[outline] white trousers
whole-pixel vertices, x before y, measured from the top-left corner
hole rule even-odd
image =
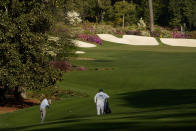
[[[104,112],[104,102],[100,102],[98,103],[97,104],[97,115],[100,115],[100,111],[103,116]]]
[[[40,109],[41,117],[41,122],[44,122],[46,114],[46,109]]]

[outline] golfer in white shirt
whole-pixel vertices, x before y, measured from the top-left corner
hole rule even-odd
[[[96,94],[94,98],[94,102],[96,103],[97,111],[97,115],[100,115],[100,109],[103,116],[104,112],[104,104],[105,100],[109,98],[109,96],[105,93],[104,93],[102,88],[101,90],[100,88],[99,93]]]
[[[50,103],[51,105],[51,100],[47,100],[46,97],[41,103],[40,107],[41,117],[41,122],[44,122],[46,114],[46,107],[50,108],[49,107]]]

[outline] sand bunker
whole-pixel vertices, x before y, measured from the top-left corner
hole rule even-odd
[[[159,45],[159,44],[155,38],[151,37],[142,36],[130,35],[123,35],[123,39],[125,39],[129,41],[131,43],[129,44],[136,45]]]
[[[196,47],[196,39],[181,39],[167,38],[161,38],[160,40],[165,44],[172,46],[177,46],[192,47]]]
[[[96,45],[85,42],[77,40],[73,40],[73,42],[76,46],[85,48],[89,48],[96,47]]]
[[[85,54],[85,52],[83,51],[77,51],[74,53],[79,54]]]
[[[57,42],[60,38],[58,37],[49,36],[48,39],[49,41],[53,41]]]
[[[132,45],[139,45],[154,46],[159,45],[159,44],[155,38],[151,37],[142,36],[130,35],[123,35],[123,37],[121,38],[116,37],[110,34],[97,34],[101,39],[107,41],[116,43]],[[164,38],[159,39],[165,44],[167,45],[174,46],[194,47],[196,47],[196,39],[182,39]],[[96,47],[96,45],[94,44],[89,43],[77,40],[73,40],[73,42],[76,46],[85,48],[89,48]],[[59,39],[58,37],[54,37],[50,36],[49,39],[49,40],[58,41]],[[79,52],[81,51],[75,53],[82,54],[85,52]]]
[[[123,37],[122,38],[118,38],[110,34],[97,34],[101,39],[107,41],[117,43],[123,44],[136,45],[148,45],[152,46],[155,45],[159,45],[159,44],[156,40],[155,38],[151,37],[142,36],[130,35],[123,35]]]

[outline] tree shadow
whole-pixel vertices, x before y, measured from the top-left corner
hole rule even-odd
[[[195,122],[191,121],[182,121],[164,122],[138,121],[139,119],[135,121],[125,120],[127,121],[113,121],[113,119],[112,119],[109,121],[93,122],[89,119],[74,119],[68,120],[64,119],[64,120],[55,121],[51,122],[47,122],[43,124],[35,124],[13,128],[0,128],[1,131],[21,131],[25,130],[32,131],[64,131],[62,130],[72,131],[115,131],[113,130],[118,131],[166,131],[164,130],[171,131],[176,130],[180,131],[184,131],[186,130],[191,131],[195,131],[196,127]]]
[[[176,130],[180,131],[184,131],[186,130],[190,131],[194,131],[196,127],[193,122],[191,126],[180,126],[181,124],[185,124],[180,122],[164,123],[155,123],[147,122],[143,123],[139,122],[104,122],[94,123],[90,122],[88,123],[81,123],[73,125],[66,125],[59,127],[60,126],[56,127],[48,128],[48,127],[40,129],[31,129],[28,131],[52,131],[56,130],[61,131],[65,130],[70,131],[115,131],[113,130],[118,131],[166,131],[164,130],[171,131]],[[189,122],[188,120],[187,123]]]
[[[2,101],[0,101],[0,106],[5,107],[14,107],[20,109],[33,106],[36,105],[40,104],[39,103],[38,101],[31,99],[21,99],[23,98],[16,100],[18,99],[16,99],[12,96],[10,97],[9,95],[9,97]]]
[[[132,92],[121,94],[121,97],[126,101],[126,105],[128,106],[140,108],[144,108],[161,107],[165,107],[178,105],[191,104],[195,104],[196,102],[196,90],[194,89],[183,90],[165,89],[156,89],[154,90],[148,90],[142,91]]]
[[[111,60],[103,60],[99,59],[101,60],[94,60],[94,62],[102,63],[109,62],[114,62]]]
[[[62,120],[52,121],[47,122],[34,124],[25,126],[22,126],[10,128],[0,128],[1,131],[15,131],[28,130],[30,128],[35,128],[44,126],[57,124],[66,123],[71,123],[78,122],[81,120],[77,119],[66,119]]]

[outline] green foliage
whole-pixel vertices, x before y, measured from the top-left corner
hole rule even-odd
[[[63,8],[65,9],[65,14],[69,11],[75,11],[79,12],[84,22],[86,18],[87,19],[91,21],[98,22],[99,22],[103,21],[106,10],[110,7],[110,0],[66,0],[68,1],[64,1],[64,3],[62,4],[64,4]]]
[[[44,47],[48,44],[47,36],[45,33],[49,30],[51,25],[52,25],[52,21],[50,16],[45,9],[45,4],[40,0],[39,1],[35,0],[21,1],[17,0],[11,1],[5,1],[0,3],[0,6],[6,8],[0,8],[0,50],[1,54],[0,65],[0,86],[8,87],[12,89],[20,87],[24,87],[28,89],[34,89],[39,90],[42,88],[50,87],[55,85],[56,81],[61,79],[61,72],[53,69],[49,64],[50,58],[49,60],[48,54],[44,51]]]
[[[114,5],[114,7],[110,7],[110,8],[107,12],[106,22],[107,21],[112,21],[114,25],[122,25],[123,19],[122,20],[124,14],[125,16],[125,21],[126,25],[130,25],[135,23],[136,22],[136,18],[135,5],[133,3],[129,3],[125,1],[126,2],[120,1],[118,3],[117,1]]]
[[[99,21],[103,22],[104,18],[104,16],[106,12],[111,6],[111,1],[109,0],[97,0],[98,10],[97,15],[98,13],[98,21],[101,22]]]
[[[168,9],[170,13],[170,23],[169,21],[170,26],[174,27],[182,25],[185,23],[187,24],[190,29],[193,25],[194,27],[194,19],[196,2],[193,0],[180,0],[176,1],[174,0],[170,0]]]
[[[170,30],[159,26],[155,26],[155,32],[159,33],[160,34],[160,38],[171,38],[172,36],[172,31],[170,31]]]
[[[88,4],[86,0],[58,0],[58,4],[60,8],[61,7],[64,11],[64,17],[67,13],[68,12],[72,11],[79,12],[80,14],[80,15],[82,18],[84,20],[86,13],[87,10],[84,9],[88,9],[85,7],[89,5]]]
[[[173,27],[176,27],[181,25],[181,16],[182,18],[181,13],[181,7],[182,9],[180,2],[180,1],[171,0],[169,4],[169,11],[171,15],[170,22],[169,24]]]
[[[193,1],[193,5],[191,6],[193,6],[192,10],[192,14],[191,18],[193,18],[191,20],[192,26],[196,28],[196,1]]]
[[[45,44],[44,51],[50,54],[50,56],[54,58],[55,55],[56,59],[57,60],[68,60],[70,56],[74,56],[74,51],[76,48],[77,47],[73,44],[72,40],[75,39],[75,34],[73,33],[73,29],[71,28],[62,21],[60,22],[55,23],[50,32],[48,32],[48,36],[49,42]]]
[[[188,34],[191,39],[196,39],[196,31],[192,31],[188,33]]]
[[[122,16],[124,13],[125,17],[125,25],[129,25],[136,24],[137,21],[142,17],[148,26],[149,22],[149,7],[148,0],[124,0],[126,1],[120,0],[56,0],[56,7],[62,7],[64,10],[64,14],[69,11],[73,10],[78,12],[81,16],[83,21],[87,20],[91,22],[106,22],[113,25],[121,25],[122,23]],[[162,26],[171,26],[172,28],[177,27],[186,23],[187,27],[191,30],[195,29],[196,22],[196,2],[193,0],[177,0],[179,1],[171,0],[154,0],[153,3],[154,20],[155,24]]]
[[[153,2],[153,6],[154,20],[155,24],[162,26],[170,26],[173,28],[178,27],[183,24],[186,23],[187,27],[190,29],[194,29],[195,27],[195,22],[196,2],[193,0],[154,0]],[[141,1],[134,0],[135,5],[136,3],[137,13],[137,19],[141,18],[142,16],[147,23],[148,25],[149,21],[149,15],[148,0],[139,0]]]

